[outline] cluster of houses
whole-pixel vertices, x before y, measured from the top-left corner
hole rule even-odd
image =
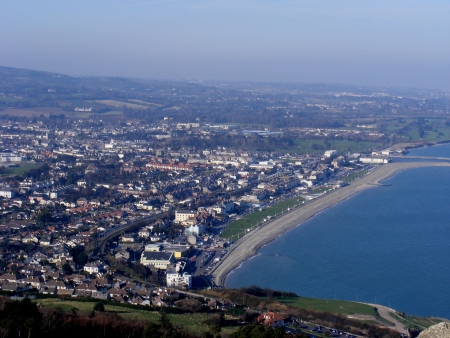
[[[204,149],[184,147],[178,150],[155,148],[151,140],[132,139],[125,135],[144,132],[155,137],[177,137],[184,133],[196,137],[218,132],[239,133],[239,128],[232,126],[214,126],[197,123],[175,123],[167,121],[151,124],[129,122],[121,126],[111,123],[79,120],[62,127],[35,122],[6,121],[2,126],[0,161],[12,171],[15,166],[30,165],[40,172],[21,178],[5,178],[0,186],[0,212],[3,216],[0,225],[0,243],[34,247],[29,252],[45,251],[49,260],[72,247],[87,245],[113,231],[118,231],[137,221],[158,217],[135,232],[121,234],[118,250],[114,252],[116,259],[139,261],[143,265],[166,271],[170,277],[167,286],[190,288],[191,278],[179,264],[191,246],[204,242],[210,229],[225,217],[246,209],[264,206],[272,200],[287,193],[304,191],[328,181],[338,173],[353,171],[359,162],[375,164],[386,160],[386,152],[362,156],[358,154],[339,154],[333,149],[314,155],[302,155],[255,151],[239,151],[222,148]],[[183,245],[169,247],[165,229],[175,225],[185,238]],[[277,137],[273,132],[262,131],[264,137]],[[174,212],[174,218],[167,219],[166,212]],[[158,243],[157,248],[145,244]],[[7,264],[12,263],[5,255]],[[245,135],[258,132],[248,131]],[[115,180],[108,176],[115,174]]]

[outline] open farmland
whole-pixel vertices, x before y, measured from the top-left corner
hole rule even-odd
[[[123,107],[135,109],[147,109],[151,106],[153,106],[153,104],[148,103],[144,101],[140,101],[138,102],[143,104],[141,104],[111,100],[95,100],[91,102],[94,102],[104,104],[109,106],[118,107]]]

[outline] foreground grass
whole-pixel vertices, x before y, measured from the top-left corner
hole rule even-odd
[[[168,314],[168,317],[175,326],[183,328],[189,332],[199,335],[209,330],[208,325],[201,323],[205,320],[217,314],[201,313],[189,313],[187,314]],[[128,320],[137,320],[157,322],[160,317],[159,312],[155,311],[148,311],[138,308],[129,308],[113,305],[115,304],[105,303],[105,312],[115,313]],[[74,309],[77,313],[86,315],[90,313],[93,309],[95,302],[84,302],[68,300],[52,299],[39,299],[35,301],[47,308],[58,308],[66,312],[70,312]],[[222,327],[222,333],[226,334],[230,334],[237,329],[233,327]]]
[[[263,224],[265,218],[267,221],[267,217],[273,217],[282,213],[286,212],[289,208],[293,208],[302,204],[304,199],[300,197],[295,197],[281,202],[269,207],[265,208],[260,211],[256,211],[241,218],[231,223],[223,233],[222,238],[230,239],[235,240],[243,236],[248,230]]]

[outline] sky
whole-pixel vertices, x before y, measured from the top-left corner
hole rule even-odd
[[[92,75],[120,76],[157,79],[326,83],[450,89],[450,0],[172,0],[2,0],[0,4],[0,65],[56,72],[77,76]]]

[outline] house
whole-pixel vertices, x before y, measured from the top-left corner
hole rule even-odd
[[[93,200],[89,201],[89,204],[93,206],[100,206],[101,204],[101,202],[97,199],[91,199]]]
[[[25,235],[22,240],[23,243],[35,243],[35,244],[39,242],[39,240],[36,236],[32,235]]]
[[[84,266],[83,270],[89,273],[90,274],[95,274],[101,271],[101,266],[96,263],[92,262],[93,263],[88,263]]]
[[[141,229],[138,233],[138,236],[144,238],[149,238],[151,235],[152,234],[151,231],[150,231],[146,229],[142,230]]]
[[[120,240],[122,241],[120,242],[125,242],[132,243],[136,241],[137,239],[137,238],[136,234],[129,234],[121,236]]]
[[[0,281],[13,282],[19,282],[19,278],[14,274],[6,273],[8,274],[1,275],[0,277]]]
[[[76,202],[77,206],[84,206],[88,204],[88,202],[86,198],[82,197],[83,198],[79,198]]]
[[[50,246],[51,244],[51,236],[48,236],[41,238],[40,243],[40,245],[45,246]]]
[[[41,286],[44,287],[50,288],[54,288],[58,290],[63,289],[67,289],[67,288],[66,284],[62,281],[52,280],[48,280],[50,281],[43,282]]]
[[[257,317],[258,324],[259,323],[261,323],[265,325],[273,327],[280,326],[284,326],[284,317],[281,316],[273,312],[266,312]]]
[[[100,291],[94,291],[91,293],[91,297],[94,298],[102,300],[108,300],[108,294]]]
[[[57,291],[56,287],[47,286],[45,285],[41,285],[39,289],[39,293],[46,294],[56,294],[57,292]]]
[[[72,289],[57,289],[57,295],[60,296],[72,296],[74,295],[74,291],[76,290]]]
[[[127,291],[125,289],[115,288],[115,287],[110,289],[106,292],[110,298],[112,298],[122,296],[127,296]]]
[[[221,311],[227,310],[232,307],[235,307],[235,303],[228,299],[213,299],[208,302],[208,307],[211,309],[216,309],[223,310]]]
[[[75,294],[80,297],[85,297],[83,296],[91,297],[92,293],[92,292],[96,292],[98,291],[95,285],[88,283],[84,283],[77,285],[75,288]]]
[[[26,283],[32,286],[33,287],[40,288],[43,282],[43,279],[38,277],[30,276],[22,280],[22,282]]]
[[[2,286],[1,284],[1,289],[4,291],[16,292],[19,291],[27,291],[29,288],[28,284],[19,282],[20,283],[12,282],[5,282]]]

